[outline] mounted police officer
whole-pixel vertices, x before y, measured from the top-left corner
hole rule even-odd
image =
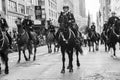
[[[34,24],[32,20],[31,21],[31,16],[26,15],[22,23],[24,29],[27,31],[31,41],[32,39],[30,31],[32,31],[32,27]]]
[[[108,26],[111,27],[116,23],[114,22],[120,19],[117,17],[115,12],[112,12],[112,16],[108,19]]]
[[[12,46],[12,39],[10,35],[9,35],[7,31],[8,31],[8,27],[9,28],[5,18],[4,19],[0,13],[0,28],[1,28],[4,33],[5,31],[7,38],[8,36],[9,41],[9,45],[10,49],[12,49],[11,44]]]
[[[91,26],[91,30],[95,32],[96,28],[94,21]]]
[[[61,12],[60,17],[59,15],[58,21],[60,24],[60,28],[62,28],[65,27],[63,28],[72,27],[72,25],[75,21],[75,19],[72,13],[70,12],[69,11],[69,7],[70,6],[67,5],[63,6],[63,12]],[[64,18],[64,19],[63,20],[63,18]],[[64,25],[64,26],[63,27],[63,25]]]
[[[51,33],[52,32],[55,37],[55,27],[50,19],[48,22],[48,31],[49,29]]]
[[[103,31],[107,31],[108,27],[108,22],[106,20],[103,26]]]
[[[60,23],[60,28],[58,32],[59,34],[61,31],[61,34],[63,30],[64,31],[69,28],[74,32],[76,39],[75,37],[75,41],[77,47],[78,45],[78,47],[81,51],[80,40],[78,40],[77,35],[78,34],[75,34],[75,33],[78,29],[75,30],[73,27],[75,23],[75,19],[73,13],[72,14],[69,10],[69,6],[68,5],[64,5],[63,8],[63,12],[61,12],[59,17],[58,20],[59,25]],[[66,41],[66,40],[63,35],[63,40]]]

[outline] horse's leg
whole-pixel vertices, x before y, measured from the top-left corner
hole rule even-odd
[[[94,51],[94,42],[92,42],[92,43],[93,53]]]
[[[8,74],[9,73],[8,60],[8,54],[6,52],[4,56],[6,57],[4,57],[5,59],[5,74]]]
[[[98,51],[98,41],[95,42],[96,46],[96,51]]]
[[[18,63],[20,63],[21,57],[21,49],[19,47],[19,56]]]
[[[114,43],[113,48],[114,54],[113,54],[116,58],[116,48]]]
[[[57,51],[58,53],[60,46],[58,44]]]
[[[91,46],[90,41],[88,41],[89,51],[90,53],[91,49]]]
[[[37,46],[38,45],[34,44],[34,56],[33,61],[35,61],[36,60],[36,56]]]
[[[67,68],[68,69],[70,69],[70,55],[69,51],[67,51],[69,62]]]
[[[50,53],[52,53],[52,43],[50,43]]]
[[[54,52],[56,52],[56,44],[54,42]]]
[[[25,49],[24,48],[23,52],[25,60],[28,61],[28,60],[25,53]]]
[[[105,41],[105,52],[107,52],[107,46]]]
[[[0,75],[1,73],[1,62],[0,64]]]
[[[76,54],[77,62],[77,66],[80,67],[79,56],[78,50],[76,50]]]
[[[70,65],[69,72],[73,72],[73,63],[72,65],[73,59],[73,49],[70,49],[70,54],[69,52],[70,58],[69,56]]]
[[[31,54],[33,54],[32,51],[32,44],[30,44],[29,46],[28,44],[28,48],[29,56],[29,61],[31,57]]]
[[[119,43],[119,51],[120,49],[120,41]]]
[[[65,73],[65,48],[63,47],[61,47],[62,57],[63,66],[62,67],[61,73]]]
[[[47,44],[48,49],[48,53],[50,53],[49,44]]]

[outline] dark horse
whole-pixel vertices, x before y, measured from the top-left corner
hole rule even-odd
[[[36,58],[36,49],[37,45],[35,39],[36,41],[36,36],[33,32],[34,36],[33,34],[32,37],[34,40],[33,42],[31,43],[28,33],[24,30],[22,25],[21,24],[21,20],[17,19],[16,22],[18,29],[18,36],[17,41],[19,54],[18,64],[20,62],[21,58],[21,51],[23,51],[24,57],[26,61],[29,61],[30,60],[30,56],[32,53],[32,43],[35,44],[33,45],[34,47],[34,56],[33,60],[37,59]],[[29,59],[26,57],[25,50],[28,49],[29,55]]]
[[[108,42],[109,50],[111,49],[109,48],[113,48],[114,54],[113,52],[113,57],[116,57],[116,43],[119,42],[120,44],[120,20],[115,21],[115,24],[113,26],[108,29],[108,34],[109,44]]]
[[[94,46],[94,42],[96,45],[96,51],[100,50],[99,49],[99,43],[100,37],[99,33],[97,33],[93,31],[90,29],[88,31],[88,36],[87,40],[88,40],[89,51],[91,51],[91,45],[93,49],[93,53],[95,51]]]
[[[56,35],[57,42],[60,44],[62,56],[62,60],[63,64],[62,68],[61,73],[65,73],[65,54],[67,51],[69,62],[68,67],[67,67],[69,70],[69,72],[73,72],[73,63],[72,65],[73,57],[73,49],[75,48],[76,49],[77,63],[78,68],[80,65],[78,55],[78,50],[76,46],[75,39],[75,35],[73,31],[69,28],[63,28],[65,29],[61,32],[59,32],[59,29]],[[64,40],[65,39],[67,40]]]
[[[103,44],[104,42],[105,48],[106,53],[108,50],[108,45],[109,39],[108,41],[107,29],[106,31],[102,31],[101,36],[101,40]]]
[[[1,60],[5,65],[5,74],[8,74],[9,73],[8,60],[8,54],[9,44],[8,46],[9,42],[8,37],[7,38],[6,33],[1,30],[1,27],[0,30],[0,54]],[[1,73],[1,63],[0,65],[0,75]]]

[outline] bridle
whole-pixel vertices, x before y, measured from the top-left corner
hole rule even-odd
[[[62,32],[60,32],[59,37],[60,39],[60,35],[62,37],[63,41],[66,41],[64,42],[68,43],[68,41],[71,37],[73,33],[74,38],[75,36],[75,35],[73,31],[69,28],[68,31],[69,29],[69,35],[68,39],[65,39],[65,38]]]

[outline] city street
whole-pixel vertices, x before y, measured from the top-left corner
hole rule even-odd
[[[74,72],[72,73],[68,73],[70,72],[66,69],[65,75],[60,73],[62,65],[61,55],[59,51],[59,53],[55,53],[49,54],[47,52],[47,46],[43,46],[39,48],[38,47],[37,55],[37,59],[36,61],[32,61],[32,58],[31,61],[25,62],[25,61],[22,54],[22,59],[21,63],[17,64],[18,54],[17,56],[18,52],[9,54],[9,65],[10,71],[8,75],[5,75],[2,71],[1,77],[0,75],[0,80],[120,80],[120,55],[118,49],[117,50],[117,58],[112,58],[110,53],[108,53],[104,52],[104,45],[100,46],[100,51],[94,53],[92,52],[88,52],[88,48],[83,47],[84,53],[84,55],[82,56],[80,55],[79,57],[81,65],[80,68],[77,68],[76,63],[76,57],[74,54],[74,62],[73,60],[74,68]],[[66,67],[68,63],[68,59],[66,54]],[[4,68],[4,66],[1,67]]]

